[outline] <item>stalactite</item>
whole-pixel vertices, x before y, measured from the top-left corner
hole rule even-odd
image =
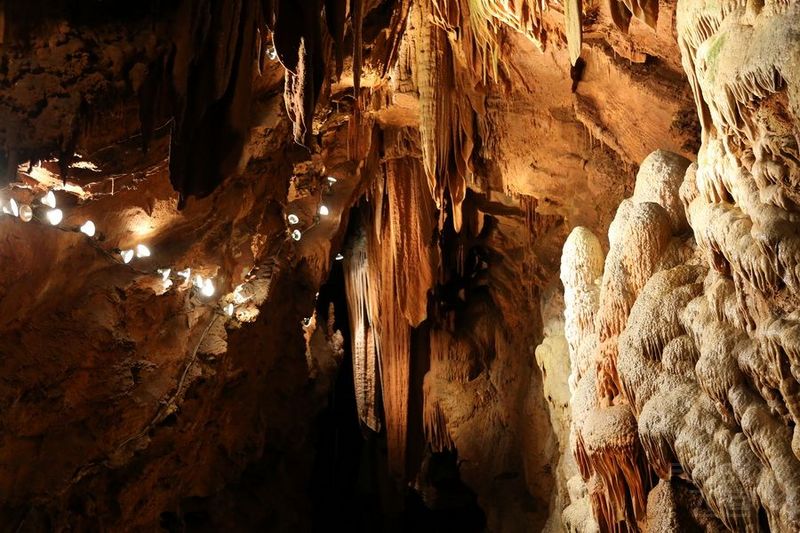
[[[633,15],[655,29],[657,23],[659,3],[658,0],[608,0],[613,22],[623,31],[627,31]]]
[[[445,195],[449,194],[454,226],[458,232],[461,226],[461,205],[466,195],[466,179],[472,170],[472,155],[475,144],[475,117],[483,113],[481,99],[471,97],[476,84],[500,80],[498,26],[503,25],[522,33],[538,43],[543,35],[540,18],[544,2],[524,0],[514,6],[494,0],[470,0],[467,5],[440,0],[417,0],[412,9],[412,25],[415,29],[416,70],[415,76],[420,98],[420,125],[423,158],[431,192],[438,208],[444,205]],[[452,99],[451,94],[463,94],[464,98]]]
[[[363,343],[354,346],[354,372],[357,350],[365,355],[368,363],[373,353],[377,359],[389,457],[390,470],[399,480],[405,476],[405,458],[407,443],[411,352],[410,341],[411,327],[419,325],[427,316],[427,293],[433,287],[438,266],[438,250],[431,241],[437,220],[433,203],[426,189],[423,165],[419,158],[419,140],[416,133],[407,128],[387,128],[382,137],[380,166],[369,191],[370,202],[363,208],[364,225],[363,232],[353,239],[352,250],[344,257],[347,271],[348,304],[351,309],[351,327],[353,339],[366,336]],[[425,418],[427,431],[438,432],[444,415],[440,412]],[[363,397],[367,392],[374,396],[376,388],[365,381],[365,387],[357,387],[357,393]],[[359,364],[359,374],[365,367],[369,380],[374,376],[368,364]],[[363,404],[374,409],[374,397],[367,395]],[[444,443],[443,437],[436,437],[437,441]]]
[[[206,1],[197,9],[192,9],[192,4],[183,4],[177,18],[184,23],[177,25],[182,30],[174,35],[175,54],[172,60],[172,84],[174,92],[175,126],[170,155],[170,180],[181,195],[181,204],[191,195],[206,196],[227,176],[235,172],[241,152],[247,139],[253,63],[250,58],[256,47],[257,26],[261,18],[259,6],[253,1],[238,0],[233,2]],[[212,18],[222,23],[209,25]]]
[[[602,479],[608,508],[599,508],[604,516],[598,516],[598,522],[609,524],[611,530],[618,531],[633,530],[635,522],[644,518],[647,492],[650,488],[649,471],[643,460],[637,433],[636,420],[626,404],[593,410],[583,423],[581,434],[584,440],[587,456],[592,468]]]
[[[576,65],[577,61],[580,57],[582,44],[582,25],[583,21],[582,4],[582,0],[565,0],[564,7],[567,40],[571,65]]]
[[[378,267],[371,270],[371,279],[379,279],[380,340],[381,380],[391,469],[399,478],[404,475],[408,411],[410,360],[410,327],[419,324],[427,315],[427,291],[432,287],[437,260],[430,239],[434,226],[434,212],[428,195],[424,193],[424,174],[420,160],[407,156],[416,144],[416,139],[405,130],[385,133],[384,153],[387,160],[384,167],[384,176],[380,178],[383,199],[373,196],[382,205],[380,218],[372,218],[378,232],[371,232],[369,247],[371,260]],[[411,218],[418,220],[418,224],[406,223]]]
[[[337,77],[341,76],[343,70],[344,60],[344,38],[348,0],[325,0],[325,12],[328,31],[334,43],[334,51]]]
[[[357,409],[360,421],[367,427],[374,431],[379,431],[380,425],[378,410],[378,387],[379,373],[377,348],[379,344],[374,325],[376,318],[371,312],[372,307],[369,285],[375,281],[370,279],[370,272],[365,231],[361,229],[358,234],[351,242],[344,259],[345,286],[347,295],[350,321],[353,370]]]
[[[391,129],[384,132],[384,161],[386,205],[385,221],[386,227],[384,233],[393,255],[393,272],[397,305],[410,326],[418,326],[427,317],[427,292],[434,286],[434,276],[439,264],[438,249],[431,244],[437,221],[434,206],[426,189],[424,170],[419,159],[415,157],[408,157],[409,153],[418,153],[418,134],[408,129],[395,130]]]
[[[359,136],[361,117],[362,100],[361,99],[361,83],[363,55],[363,34],[364,0],[351,0],[353,49],[353,94],[354,98],[353,113],[353,118],[350,124],[350,144],[353,153],[359,153]]]
[[[287,112],[294,125],[293,132],[294,138],[297,143],[308,146],[310,143],[313,115],[324,78],[325,66],[322,49],[321,14],[321,0],[313,0],[302,5],[297,5],[289,0],[277,0],[273,7],[275,22],[273,30],[273,39],[278,56],[286,71],[286,78],[284,91]]]

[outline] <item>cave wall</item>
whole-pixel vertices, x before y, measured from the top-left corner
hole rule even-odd
[[[570,347],[574,357],[588,361],[573,396],[573,447],[602,529],[635,530],[645,525],[674,528],[793,531],[797,529],[798,459],[794,399],[797,386],[792,353],[795,288],[792,251],[795,232],[794,180],[797,126],[794,79],[797,57],[794,33],[800,12],[795,2],[682,2],[678,2],[677,28],[683,66],[690,81],[702,126],[702,143],[695,164],[656,152],[643,161],[632,198],[621,204],[609,232],[610,249],[606,257],[599,298],[572,301],[586,317],[595,312],[594,323],[576,324],[587,345]],[[584,230],[571,236],[563,252],[589,270],[596,254],[581,253],[594,236]],[[688,481],[714,515],[679,512],[681,506],[697,510],[680,492]],[[588,279],[576,280],[578,294],[592,289]],[[645,507],[643,495],[655,484]],[[631,465],[625,454],[642,464]]]

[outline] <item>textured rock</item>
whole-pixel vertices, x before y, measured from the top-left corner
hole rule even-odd
[[[51,3],[10,1],[1,5],[0,164],[9,183],[0,200],[34,206],[33,222],[0,215],[0,527],[11,530],[306,529],[359,529],[369,521],[340,522],[318,502],[360,498],[381,524],[407,524],[415,502],[452,529],[463,505],[479,505],[490,531],[800,530],[800,350],[798,312],[798,39],[799,4],[794,1],[367,0],[119,2],[60,0]],[[341,382],[352,361],[352,430],[335,426],[336,446],[315,445],[326,412],[341,408]],[[59,229],[42,224],[41,196],[52,188],[65,217]],[[344,461],[349,453],[357,467],[320,479],[319,461]],[[178,270],[214,279],[214,295],[204,297]],[[437,484],[437,464],[448,457],[460,485]],[[153,253],[124,266],[118,252],[146,243]],[[323,494],[349,476],[360,481],[341,495]],[[74,230],[91,218],[98,227],[93,241]],[[171,286],[154,270],[167,267]]]

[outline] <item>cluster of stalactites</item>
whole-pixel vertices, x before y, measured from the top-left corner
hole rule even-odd
[[[398,50],[405,29],[410,0],[393,3],[387,28],[370,43],[365,43],[363,27],[368,8],[373,7],[365,0],[314,0],[303,2],[292,0],[271,0],[266,3],[268,7],[267,20],[272,31],[276,55],[285,68],[284,97],[288,116],[293,122],[293,133],[296,143],[311,146],[313,117],[326,76],[341,77],[344,66],[344,47],[349,29],[352,46],[353,90],[354,101],[351,140],[357,143],[360,129],[362,73],[365,63],[369,63],[379,75],[385,77],[398,58]],[[370,56],[365,59],[364,52],[369,45]],[[360,153],[356,145],[353,153]]]
[[[635,17],[643,21],[651,27],[655,29],[658,17],[658,0],[609,0],[608,6],[612,20],[620,30],[627,32],[632,18]],[[562,0],[565,20],[565,31],[571,64],[575,65],[581,53],[582,41],[583,9],[583,0]]]
[[[415,33],[415,66],[414,75],[419,94],[421,147],[425,172],[430,192],[438,208],[444,208],[445,193],[449,194],[455,228],[459,231],[461,224],[461,205],[466,195],[466,179],[470,169],[470,161],[474,144],[474,113],[466,88],[455,64],[457,55],[452,48],[460,45],[450,40],[444,28],[434,23],[432,15],[437,5],[434,0],[421,0],[413,5],[411,23]],[[453,94],[461,95],[454,99]]]
[[[627,31],[630,24],[631,19],[635,17],[646,23],[650,27],[655,29],[657,23],[659,8],[659,0],[610,0],[609,3],[612,19],[617,26],[623,31]]]
[[[618,405],[592,411],[583,423],[581,434],[587,459],[597,479],[589,481],[589,494],[593,501],[595,514],[602,531],[620,531],[635,530],[634,524],[645,517],[647,492],[650,487],[649,470],[640,449],[636,420],[627,404]]]
[[[757,2],[744,0],[698,1],[678,2],[677,19],[678,41],[681,51],[683,65],[693,90],[704,134],[709,134],[722,126],[756,141],[758,133],[752,122],[754,103],[797,83],[798,44],[795,34],[798,4],[793,0],[777,0]],[[790,91],[789,98],[794,100],[793,107],[797,107],[797,97]]]
[[[447,198],[452,211],[454,227],[459,231],[462,223],[461,205],[465,198],[467,178],[471,172],[471,160],[478,132],[475,126],[483,115],[483,98],[475,93],[475,87],[490,81],[499,81],[502,62],[500,50],[501,31],[506,29],[521,33],[542,48],[543,29],[542,14],[548,3],[543,0],[516,0],[512,2],[496,0],[414,0],[409,23],[413,41],[414,61],[414,79],[418,89],[420,105],[420,128],[424,166],[431,193],[437,206],[442,208]]]
[[[421,161],[412,155],[418,150],[418,138],[412,129],[387,129],[383,135],[384,144],[380,147],[382,164],[379,173],[372,182],[368,202],[359,214],[362,231],[352,237],[345,256],[345,269],[353,346],[355,380],[357,399],[365,401],[358,411],[368,415],[376,410],[379,398],[382,402],[391,472],[401,479],[404,474],[411,362],[410,328],[419,325],[427,316],[427,293],[435,284],[434,275],[438,268],[438,250],[431,240],[437,221],[434,208],[424,182],[425,178]],[[430,434],[435,442],[447,443],[436,432],[444,425],[437,420],[443,415],[434,408]],[[379,375],[380,387],[372,383]],[[364,341],[357,345],[360,336],[366,336]]]
[[[423,0],[418,3],[431,17],[432,23],[442,28],[457,42],[464,60],[464,64],[484,82],[490,79],[498,80],[500,75],[499,70],[502,59],[500,50],[501,30],[508,29],[524,35],[540,49],[544,50],[544,31],[542,15],[547,8],[547,0],[465,0],[461,1],[445,0]]]

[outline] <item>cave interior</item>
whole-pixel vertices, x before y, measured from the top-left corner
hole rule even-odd
[[[800,0],[3,0],[0,14],[0,532],[256,531],[641,533],[800,532]]]

